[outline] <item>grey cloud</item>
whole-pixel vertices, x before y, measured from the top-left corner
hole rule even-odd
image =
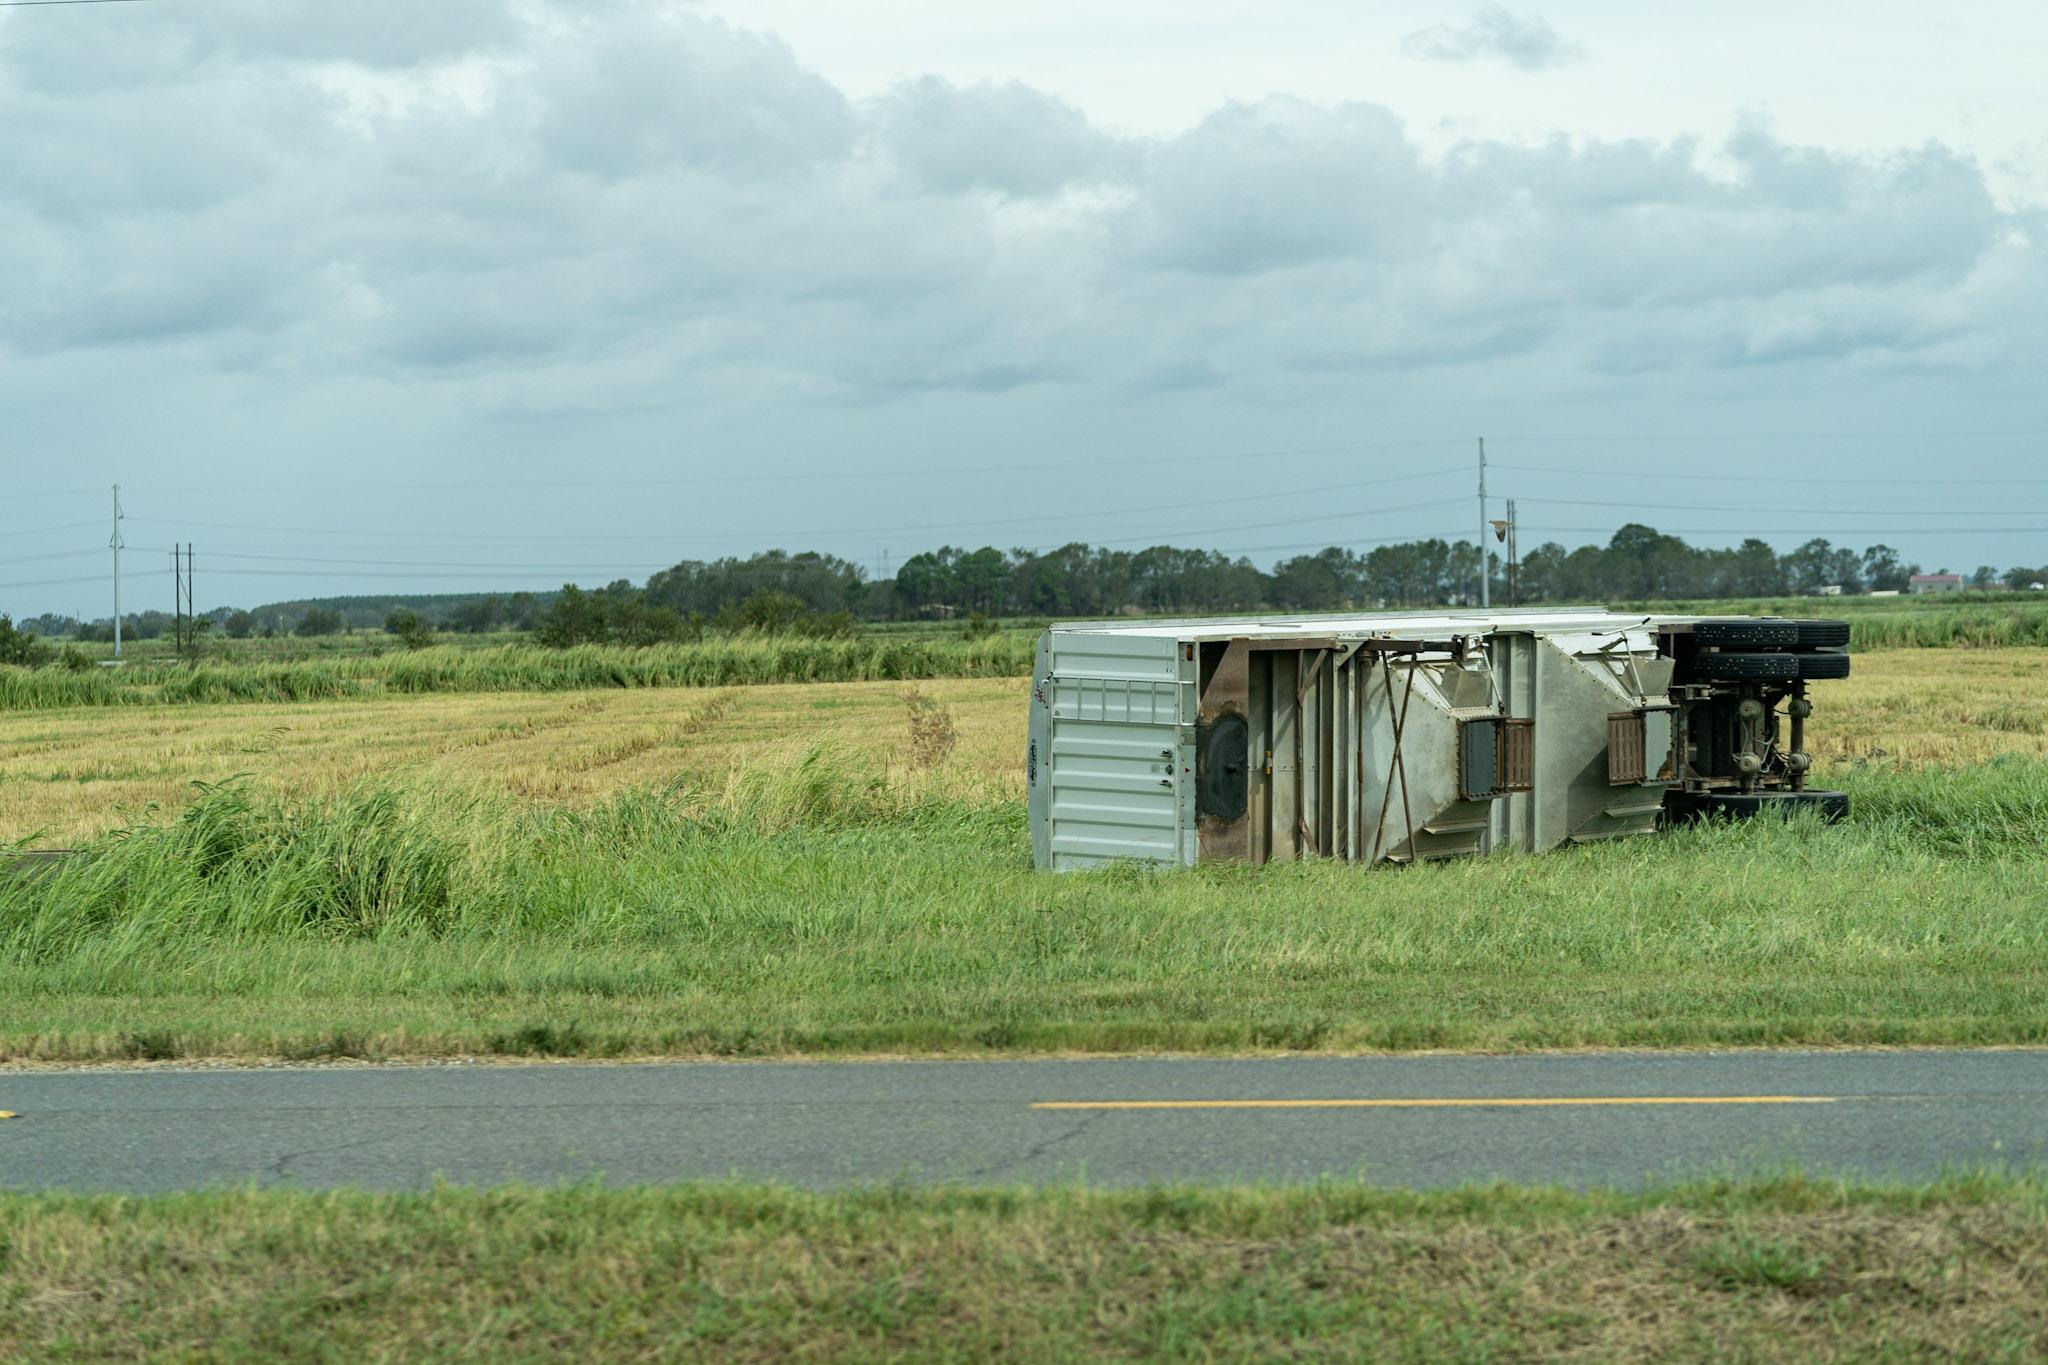
[[[1354,103],[1329,110],[1274,96],[1255,105],[1231,105],[1155,151],[1141,173],[1143,190],[1131,215],[1131,240],[1163,265],[1211,273],[1240,274],[1303,265],[1320,259],[1366,253],[1391,261],[1415,250],[1428,222],[1429,185],[1397,119],[1381,107]]]
[[[900,84],[874,105],[875,130],[885,149],[928,188],[943,192],[992,190],[1016,196],[1050,195],[1072,184],[1101,178],[1117,166],[1121,150],[1115,140],[1097,131],[1076,108],[1019,83],[958,88],[941,78],[929,76]]]
[[[908,393],[980,393],[1052,385],[1105,392],[1240,387],[1276,393],[1363,375],[1533,360],[1581,376],[1723,367],[1949,363],[1956,354],[2019,354],[2041,324],[2019,300],[2043,297],[2041,221],[1994,205],[1976,165],[1936,145],[1870,157],[1795,146],[1744,126],[1711,158],[1695,140],[1472,145],[1426,161],[1393,113],[1368,103],[1323,107],[1283,97],[1228,106],[1170,139],[1121,139],[1031,88],[912,81],[867,104],[853,104],[775,41],[675,10],[519,3],[484,30],[491,75],[463,89],[423,74],[399,78],[406,98],[353,104],[334,95],[332,62],[386,62],[375,48],[346,59],[287,48],[248,10],[249,37],[210,36],[217,57],[149,89],[50,88],[23,77],[14,27],[0,50],[0,246],[11,265],[0,302],[0,354],[176,347],[187,363],[464,388],[503,408],[634,409],[707,393],[881,404]],[[460,56],[422,38],[410,50]]]
[[[0,12],[0,64],[14,81],[43,90],[118,90],[186,82],[198,68],[267,61],[309,64],[342,63],[376,69],[404,68],[497,50],[515,42],[523,33],[513,5],[504,0],[357,0],[328,4],[282,4],[274,0],[208,0],[202,5],[145,5],[91,13],[40,15]]]
[[[1411,56],[1428,60],[1460,62],[1499,58],[1525,70],[1538,70],[1567,64],[1585,58],[1585,48],[1562,37],[1549,22],[1538,15],[1518,16],[1495,4],[1479,9],[1468,22],[1461,25],[1440,24],[1408,34],[1402,49]]]
[[[851,111],[841,92],[799,66],[786,46],[777,40],[731,30],[720,22],[634,9],[622,16],[585,17],[573,38],[555,38],[540,59],[530,94],[539,140],[562,168],[616,175],[684,165],[714,167],[733,175],[773,174],[844,155],[851,136]]]
[[[201,54],[307,62],[344,62],[379,68],[410,66],[504,48],[517,41],[522,31],[513,8],[502,0],[350,0],[346,4],[291,5],[269,0],[209,0],[182,20]]]

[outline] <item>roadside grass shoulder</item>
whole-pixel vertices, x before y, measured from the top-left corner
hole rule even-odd
[[[1961,772],[1868,770],[1847,775],[1859,815],[1846,827],[1757,821],[1555,853],[1365,871],[1329,864],[1042,876],[1030,870],[1022,803],[1001,794],[976,802],[893,785],[821,751],[790,770],[744,773],[715,793],[632,791],[587,809],[536,808],[381,785],[338,797],[276,802],[230,788],[99,843],[92,857],[0,884],[0,1056],[60,1059],[261,1055],[772,1055],[900,1052],[1207,1051],[2048,1042],[2048,763],[2018,758]]]
[[[827,1193],[735,1185],[321,1193],[247,1190],[151,1197],[0,1194],[0,1354],[15,1359],[995,1359],[1636,1359],[1788,1361],[1887,1358],[2032,1359],[2048,1349],[2048,1199],[2038,1178],[1961,1174],[1918,1187],[1865,1186],[1789,1174],[1629,1194],[1494,1186],[1415,1194],[1344,1182],[1267,1189],[864,1189]]]

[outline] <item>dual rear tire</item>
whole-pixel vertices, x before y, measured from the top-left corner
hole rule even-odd
[[[1776,682],[1780,681],[1841,679],[1849,676],[1849,624],[1843,620],[1749,619],[1709,619],[1695,623],[1691,633],[1691,650],[1680,655],[1677,681]]]

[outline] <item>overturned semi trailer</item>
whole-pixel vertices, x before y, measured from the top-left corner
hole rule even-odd
[[[1650,832],[1672,818],[1809,806],[1829,820],[1847,812],[1843,794],[1806,789],[1808,682],[1848,675],[1845,622],[1655,616],[1577,609],[1427,612],[1055,625],[1040,639],[1033,679],[1026,763],[1034,854],[1038,867],[1069,870],[1122,859],[1168,864],[1328,857],[1363,863],[1441,858],[1510,849],[1529,851]]]

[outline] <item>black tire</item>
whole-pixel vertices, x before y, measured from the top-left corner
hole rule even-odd
[[[1776,681],[1789,680],[1799,676],[1799,656],[1787,653],[1700,653],[1687,662],[1686,670],[1693,679],[1714,681]]]
[[[1795,646],[1804,649],[1845,649],[1850,643],[1850,625],[1847,621],[1828,619],[1806,619],[1792,622],[1796,632]]]
[[[1692,638],[1697,646],[1730,649],[1765,650],[1782,650],[1791,648],[1798,644],[1798,623],[1780,619],[1727,618],[1698,621],[1692,627]]]
[[[1850,655],[1838,652],[1815,652],[1793,656],[1797,659],[1798,677],[1808,680],[1824,680],[1843,679],[1850,676]]]
[[[1769,813],[1784,816],[1806,811],[1814,811],[1824,823],[1837,824],[1846,819],[1849,809],[1848,794],[1839,791],[1810,790],[1804,791],[1713,792],[1701,793],[1673,792],[1667,800],[1667,814],[1672,821],[1681,823],[1711,818],[1742,820]]]

